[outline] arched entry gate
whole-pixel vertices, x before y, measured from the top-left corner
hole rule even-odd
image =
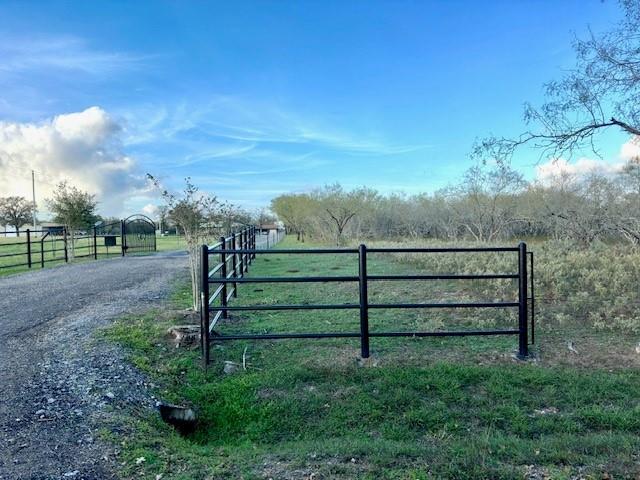
[[[100,223],[93,227],[93,238],[91,242],[92,250],[91,254],[97,259],[101,256],[111,256],[115,255],[122,256],[129,254],[151,252],[156,251],[156,227],[154,222],[147,216],[140,214],[134,214],[122,220],[108,223]]]
[[[152,252],[156,250],[156,227],[154,222],[147,216],[139,214],[135,214],[128,217],[122,221],[121,233],[122,243],[122,255],[144,252]]]

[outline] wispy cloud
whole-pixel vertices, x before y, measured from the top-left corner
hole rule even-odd
[[[94,75],[104,75],[138,66],[151,56],[137,55],[126,52],[103,51],[92,48],[85,40],[72,36],[59,36],[61,37],[38,38],[0,38],[0,73],[17,73],[28,72],[36,70],[77,72]]]
[[[144,167],[168,180],[188,176],[204,190],[212,191],[221,197],[246,206],[267,205],[272,197],[284,192],[310,189],[329,181],[342,180],[354,163],[365,164],[369,157],[387,156],[400,158],[404,155],[430,148],[428,144],[409,144],[389,141],[381,135],[360,132],[347,126],[340,126],[341,121],[310,112],[300,113],[271,101],[252,100],[242,96],[214,95],[203,101],[192,100],[160,105],[146,104],[122,113],[124,128],[124,143]],[[389,186],[388,190],[401,190],[399,186]]]
[[[187,146],[202,143],[227,145],[231,155],[235,155],[238,145],[253,151],[278,145],[303,146],[310,149],[319,148],[349,155],[363,155],[376,156],[399,155],[430,148],[429,144],[398,144],[377,136],[359,134],[328,125],[329,121],[325,119],[315,119],[308,115],[301,115],[266,102],[252,101],[242,97],[217,96],[198,105],[181,103],[168,110],[167,106],[157,107],[154,112],[152,107],[146,106],[141,111],[129,114],[129,123],[138,126],[131,131],[127,142],[132,145],[154,142],[179,142]]]
[[[256,146],[255,144],[250,144],[248,145],[240,145],[222,146],[197,153],[187,155],[184,161],[179,161],[174,165],[177,167],[183,167],[196,164],[197,163],[218,158],[235,157],[241,156],[248,153],[253,150]]]

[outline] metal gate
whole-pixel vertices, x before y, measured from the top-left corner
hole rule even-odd
[[[156,227],[154,222],[147,216],[139,214],[135,214],[122,220],[122,255],[127,254],[145,252],[151,252],[156,251]]]
[[[369,339],[379,337],[409,337],[511,335],[518,336],[518,357],[523,359],[529,356],[529,342],[533,343],[535,338],[534,317],[533,252],[528,252],[525,242],[513,247],[442,248],[367,248],[364,244],[357,248],[329,249],[289,249],[259,250],[255,248],[255,229],[250,227],[228,238],[222,237],[216,245],[201,247],[201,289],[202,309],[201,338],[204,361],[207,365],[210,360],[210,342],[215,341],[240,340],[252,339],[259,340],[290,339],[361,338],[361,357],[366,358],[370,356]],[[369,309],[458,309],[462,308],[517,308],[517,325],[509,329],[446,331],[369,331]],[[428,303],[375,303],[368,299],[368,283],[378,281],[403,280],[420,281],[489,280],[508,279],[517,282],[517,299],[491,301]],[[359,332],[355,328],[350,332],[267,333],[255,334],[221,334],[214,330],[219,319],[226,319],[231,311],[321,310],[339,310],[347,309],[360,310]],[[475,254],[479,252],[490,252],[502,254],[516,253],[515,271],[510,273],[468,274],[372,275],[367,273],[367,253]],[[238,296],[238,285],[253,283],[337,283],[353,282],[359,285],[358,300],[351,303],[331,304],[282,304],[229,306],[230,300]],[[257,277],[245,276],[252,259],[259,255],[288,255],[341,254],[347,256],[357,256],[359,274],[355,276]],[[220,259],[210,270],[210,255]],[[219,285],[212,293],[209,288],[211,284]]]

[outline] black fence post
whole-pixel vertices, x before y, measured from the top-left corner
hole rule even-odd
[[[68,263],[68,243],[67,230],[66,226],[64,227],[63,228],[63,233],[64,253],[64,257],[65,263]]]
[[[243,262],[244,254],[240,253],[238,258],[239,262],[239,269],[240,277],[243,277],[244,269],[244,260]],[[238,246],[241,251],[243,247],[243,241],[242,232],[241,230],[238,234],[239,238]]]
[[[94,259],[98,260],[97,241],[97,229],[94,225],[93,230],[93,239],[94,255]]]
[[[247,227],[247,248],[250,249],[252,248],[251,229],[251,227]],[[248,255],[248,264],[251,265],[253,257],[253,256],[250,252]]]
[[[40,245],[40,260],[41,268],[44,268],[45,264],[44,255],[44,240],[46,235],[42,235],[44,236],[41,236]]]
[[[121,229],[121,254],[124,258],[126,251],[126,230],[125,221],[121,219],[120,231]]]
[[[246,227],[243,231],[243,250],[247,250],[248,248],[248,233]],[[245,272],[248,272],[249,262],[250,264],[250,258],[248,254],[247,253],[243,253],[244,261]]]
[[[370,356],[369,349],[369,336],[368,313],[368,297],[367,274],[366,245],[362,244],[359,247],[359,289],[360,311],[361,350],[361,358],[367,358]]]
[[[525,242],[519,243],[518,259],[519,267],[518,271],[519,289],[518,297],[519,303],[518,313],[519,327],[519,348],[518,357],[523,359],[528,357],[528,292],[527,281],[528,277],[527,272],[527,248]]]
[[[255,226],[251,226],[252,244],[252,249],[256,250],[256,244],[257,246],[256,239],[256,230]],[[255,251],[252,255],[253,259],[257,258],[256,257]]]
[[[201,341],[205,367],[209,364],[210,356],[210,343],[209,338],[210,334],[209,330],[210,326],[209,309],[209,266],[208,257],[209,253],[207,245],[202,245],[201,250],[201,257],[200,261],[201,273],[200,299],[201,303],[201,316],[202,320],[201,331]]]
[[[531,345],[535,344],[535,308],[534,271],[534,256],[533,252],[528,252],[530,259],[530,287],[531,295],[530,299],[531,301],[530,305],[531,311]]]
[[[27,250],[28,264],[28,268],[32,268],[32,261],[31,240],[31,235],[30,229],[26,229],[27,241]]]
[[[234,252],[232,256],[232,263],[233,275],[234,279],[238,277],[237,266],[237,253]],[[231,236],[231,242],[232,250],[236,250],[236,234],[234,231]],[[237,284],[235,281],[233,284],[233,297],[237,299]]]
[[[223,235],[220,239],[221,245],[221,250],[220,254],[221,258],[221,277],[223,280],[222,284],[221,297],[221,306],[226,309],[227,306],[227,285],[226,281],[227,277],[227,257],[225,252],[226,248],[226,239]],[[226,310],[222,310],[222,318],[224,319],[228,318],[228,311]]]
[[[245,227],[244,230],[245,235],[245,239],[244,248],[248,250],[249,248],[250,250],[250,237],[248,229],[248,227]],[[251,262],[251,255],[248,253],[246,253],[246,260],[245,264],[247,268],[247,273],[248,271],[248,267],[250,266]]]

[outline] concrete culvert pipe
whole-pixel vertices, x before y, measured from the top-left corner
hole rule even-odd
[[[158,403],[158,407],[162,420],[173,426],[182,434],[188,434],[194,432],[197,422],[197,418],[195,413],[191,408],[167,404]]]

